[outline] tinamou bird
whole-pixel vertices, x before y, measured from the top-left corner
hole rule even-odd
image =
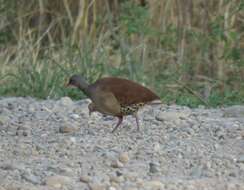
[[[118,117],[118,122],[112,131],[113,132],[120,126],[123,120],[123,116],[132,115],[136,118],[137,129],[139,132],[139,120],[137,114],[138,110],[146,104],[153,102],[160,102],[160,98],[157,95],[147,88],[135,82],[125,79],[113,77],[108,77],[99,79],[95,82],[89,85],[86,80],[82,77],[78,75],[73,75],[69,80],[67,86],[72,86],[76,87],[82,91],[87,97],[91,99],[92,103],[88,104],[89,114],[95,111],[97,111],[105,115],[109,115],[113,116]]]

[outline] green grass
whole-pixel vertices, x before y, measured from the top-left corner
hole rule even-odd
[[[158,67],[150,69],[142,64],[140,59],[133,54],[127,52],[127,62],[124,64],[118,64],[109,62],[111,56],[105,50],[94,53],[93,49],[88,45],[83,49],[67,45],[60,47],[47,48],[41,51],[36,49],[36,51],[29,45],[21,47],[9,62],[1,65],[1,67],[6,69],[1,70],[0,77],[1,81],[0,96],[32,96],[40,99],[51,98],[57,99],[64,96],[69,96],[74,99],[86,98],[79,90],[75,89],[66,88],[65,84],[71,75],[77,73],[84,76],[89,82],[93,82],[98,79],[104,76],[115,76],[127,78],[136,81],[149,87],[159,94],[164,103],[175,103],[180,105],[184,105],[192,107],[197,107],[198,105],[207,104],[212,107],[225,105],[240,104],[244,104],[244,88],[242,86],[240,91],[234,91],[231,86],[226,84],[224,89],[213,88],[209,96],[204,99],[200,92],[202,88],[198,86],[194,82],[188,83],[178,82],[185,71],[185,67],[183,70],[175,72],[174,68],[168,68],[166,69]],[[120,53],[114,55],[118,60],[121,56]],[[38,54],[34,52],[39,51]]]

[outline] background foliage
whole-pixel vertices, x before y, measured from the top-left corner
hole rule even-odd
[[[22,0],[0,0],[0,96],[32,96],[40,98],[56,98],[67,95],[76,98],[81,98],[81,93],[74,90],[64,88],[64,84],[69,76],[75,73],[80,73],[92,82],[103,76],[118,76],[128,78],[149,86],[159,94],[164,102],[193,106],[201,104],[213,106],[244,103],[244,0],[121,0]]]

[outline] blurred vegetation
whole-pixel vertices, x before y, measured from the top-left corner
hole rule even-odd
[[[79,0],[75,1],[67,0],[0,0],[0,92],[0,96],[31,96],[39,98],[58,98],[62,96],[70,96],[74,98],[79,98],[83,95],[76,90],[63,88],[70,74],[79,73],[87,78],[91,83],[102,76],[117,76],[131,79],[148,86],[159,94],[165,103],[175,103],[194,107],[203,104],[210,106],[218,106],[244,103],[244,0],[95,0]]]

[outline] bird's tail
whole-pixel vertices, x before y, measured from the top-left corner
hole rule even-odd
[[[163,102],[159,99],[155,100],[154,100],[148,103],[150,105],[156,105],[163,104]]]

